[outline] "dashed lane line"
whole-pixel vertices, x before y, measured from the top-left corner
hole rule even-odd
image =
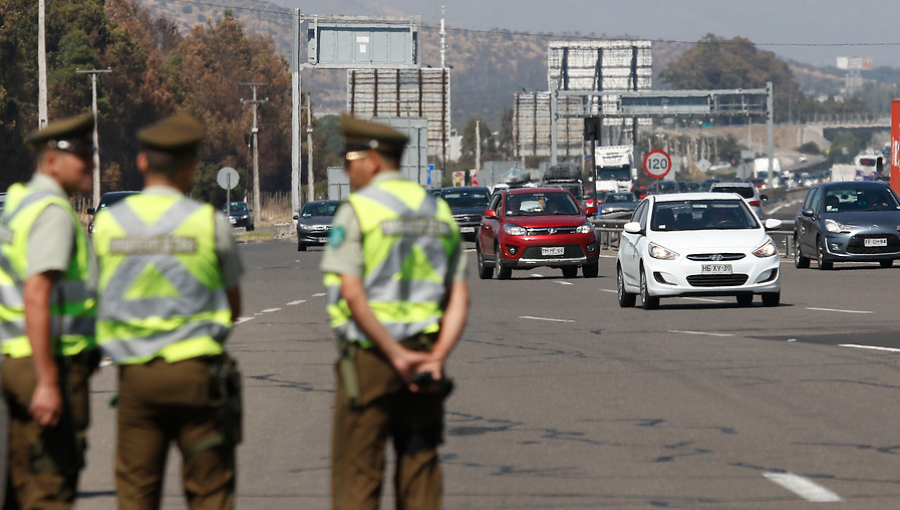
[[[844,500],[838,495],[822,486],[815,483],[807,478],[790,473],[765,473],[764,477],[799,496],[809,502],[821,503],[832,502],[840,502]]]
[[[301,304],[306,302],[306,300],[295,300],[297,301],[292,301],[287,303],[286,305],[289,306],[293,306]]]
[[[737,335],[733,334],[722,333],[706,332],[696,331],[684,330],[667,330],[671,333],[676,333],[696,335],[706,336],[723,337],[733,337]]]
[[[519,316],[520,319],[536,320],[545,321],[555,322],[574,323],[574,320],[565,319],[549,318],[529,316]]]
[[[836,312],[840,313],[861,314],[871,314],[875,312],[869,311],[852,310],[840,309],[822,308],[812,307],[807,307],[806,310],[819,311]]]
[[[840,347],[861,349],[881,351],[885,352],[900,353],[900,349],[896,348],[883,347],[879,346],[874,346],[854,344],[839,344]]]

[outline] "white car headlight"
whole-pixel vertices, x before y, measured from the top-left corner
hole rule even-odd
[[[777,254],[777,249],[772,241],[768,241],[768,242],[753,252],[753,256],[754,255],[760,258],[764,258],[771,257]]]
[[[825,226],[827,231],[833,233],[850,233],[851,229],[849,226],[842,224],[832,219],[825,219]]]
[[[527,230],[523,227],[511,224],[505,224],[504,227],[504,232],[509,235],[518,236],[523,236],[527,234]]]
[[[679,256],[678,253],[674,252],[654,243],[650,243],[648,247],[650,256],[657,259],[666,260],[674,260]]]
[[[594,227],[592,223],[588,222],[585,222],[585,223],[576,228],[576,233],[581,234],[585,234],[590,233],[594,231]]]
[[[300,228],[304,230],[309,230],[311,227],[311,225],[303,224],[299,224]]]

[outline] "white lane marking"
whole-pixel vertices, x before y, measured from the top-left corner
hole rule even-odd
[[[602,254],[598,256],[601,258],[615,259],[619,257],[616,255],[604,255]]]
[[[234,323],[234,325],[238,325],[240,324],[254,319],[254,317],[242,316],[244,317],[239,317]]]
[[[810,502],[840,502],[844,500],[835,493],[817,484],[806,478],[790,473],[765,473],[764,477]]]
[[[519,316],[520,319],[525,319],[557,322],[574,323],[574,320],[565,319],[547,318],[528,316]]]
[[[266,313],[270,313],[282,310],[282,308],[271,308],[260,311],[259,314]]]
[[[558,283],[562,285],[574,285],[574,283],[562,281],[558,281],[555,283]]]
[[[293,306],[301,304],[306,302],[306,300],[295,300],[297,301],[292,301],[285,304],[288,306]]]
[[[531,275],[534,278],[543,278],[544,276],[545,275],[535,273]]]
[[[467,248],[469,249],[465,249],[466,254],[467,253],[474,252],[478,251],[474,248]]]
[[[685,297],[680,299],[699,301],[704,302],[719,303],[726,302],[726,301],[718,299],[701,298],[693,297]]]
[[[900,349],[877,346],[873,346],[853,344],[839,344],[840,347],[863,349],[882,351],[889,352],[900,353]]]
[[[733,337],[736,335],[732,334],[719,333],[707,332],[694,331],[686,330],[668,330],[668,332],[673,333],[678,333],[687,334],[708,336],[723,337]]]
[[[603,289],[598,289],[602,292],[613,293],[617,293],[617,290]]]
[[[823,311],[844,313],[859,314],[871,314],[875,312],[870,311],[848,310],[841,309],[821,308],[812,307],[808,307],[805,309],[816,311]]]
[[[320,297],[328,295],[325,293],[315,293],[317,294],[313,294],[312,297]]]

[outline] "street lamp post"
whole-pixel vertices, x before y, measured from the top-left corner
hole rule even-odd
[[[76,74],[89,74],[91,79],[92,87],[92,113],[94,118],[93,139],[94,150],[93,155],[93,188],[92,203],[95,210],[99,208],[100,196],[100,167],[97,106],[97,77],[99,73],[110,73],[112,68],[102,69],[81,70],[76,67]]]

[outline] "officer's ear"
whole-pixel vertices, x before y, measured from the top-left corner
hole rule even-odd
[[[149,168],[149,161],[146,153],[142,151],[138,153],[136,158],[136,162],[138,170],[143,174],[145,174]]]

